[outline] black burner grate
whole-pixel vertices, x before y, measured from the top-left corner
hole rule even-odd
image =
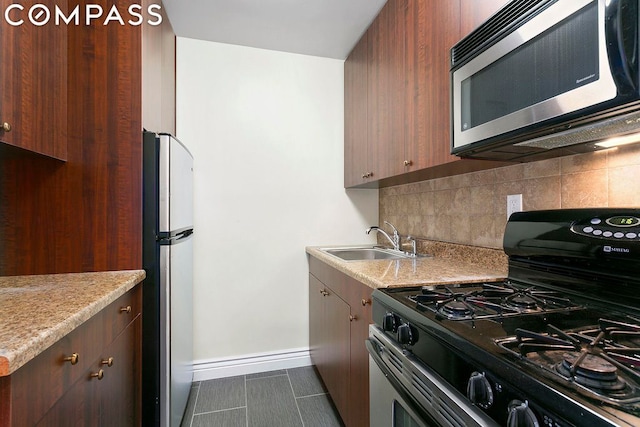
[[[409,300],[446,318],[452,320],[486,319],[498,317],[581,309],[580,305],[575,304],[569,299],[560,295],[556,292],[529,287],[520,287],[509,282],[502,282],[498,283],[485,283],[473,288],[463,291],[449,287],[423,287],[420,294],[409,295]]]

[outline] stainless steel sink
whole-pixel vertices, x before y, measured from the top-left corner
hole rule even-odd
[[[410,256],[397,251],[374,247],[346,247],[342,248],[323,248],[322,251],[346,261],[365,260],[382,260],[410,258]]]

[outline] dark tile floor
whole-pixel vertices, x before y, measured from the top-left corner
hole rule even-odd
[[[313,366],[197,382],[193,384],[186,410],[181,427],[290,427],[339,427],[343,425],[322,383]]]

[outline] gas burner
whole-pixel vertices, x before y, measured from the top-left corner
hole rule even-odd
[[[456,318],[467,318],[473,314],[473,310],[468,304],[463,301],[455,300],[444,303],[440,308],[440,311],[449,317]]]
[[[531,310],[535,310],[538,306],[537,301],[530,295],[525,292],[519,292],[514,295],[509,296],[505,300],[508,304],[520,309]]]
[[[423,287],[420,294],[409,296],[409,299],[423,306],[428,307],[450,319],[459,320],[473,318],[475,310],[473,306],[468,303],[471,296],[477,293],[476,291],[464,292],[455,292],[446,286],[442,291],[435,290]]]
[[[610,403],[621,404],[640,401],[640,349],[637,345],[640,340],[640,326],[614,320],[600,319],[598,327],[564,331],[552,325],[547,325],[548,333],[538,333],[523,329],[515,329],[515,337],[497,340],[498,345],[535,366],[543,368],[545,372],[558,376],[579,386],[582,393]]]
[[[526,314],[547,313],[561,311],[582,309],[582,307],[574,304],[568,299],[552,291],[540,290],[534,287],[523,287],[508,282],[484,283],[475,285],[442,287],[426,286],[422,287],[419,294],[408,295],[409,300],[450,320],[470,320],[496,318]]]
[[[627,385],[625,381],[619,378],[617,373],[618,369],[612,364],[608,362],[601,357],[596,355],[586,353],[580,354],[573,354],[565,353],[563,361],[556,367],[559,373],[567,378],[573,378],[577,383],[589,388],[602,390],[604,393],[612,391],[619,391],[624,390]]]

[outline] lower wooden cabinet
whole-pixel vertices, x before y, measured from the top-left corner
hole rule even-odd
[[[369,426],[369,386],[368,355],[365,344],[368,334],[368,326],[372,322],[371,307],[371,288],[310,256],[309,293],[309,334],[311,357],[346,427]]]
[[[0,377],[0,427],[33,426],[139,426],[141,422],[141,295],[142,287],[138,285],[8,377]]]

